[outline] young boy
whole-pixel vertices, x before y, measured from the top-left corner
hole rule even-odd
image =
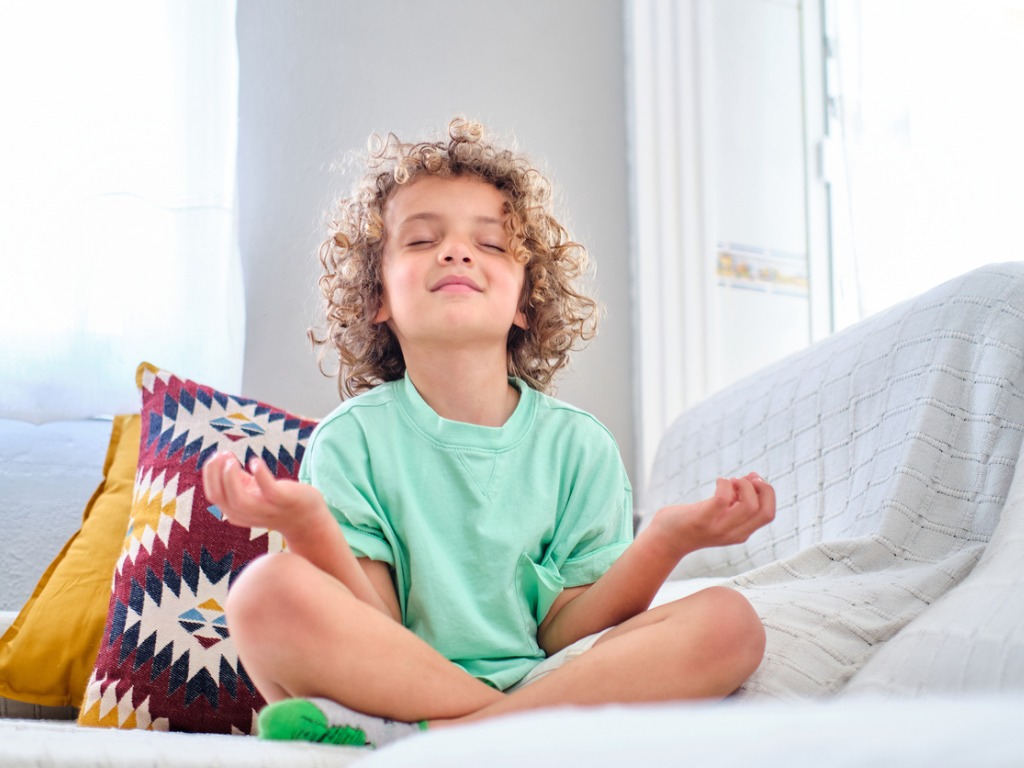
[[[699,503],[665,507],[632,542],[631,490],[612,437],[594,418],[542,393],[577,341],[592,334],[595,304],[572,287],[587,256],[551,215],[550,188],[525,158],[484,141],[480,125],[456,119],[446,141],[405,144],[391,136],[371,153],[365,182],[340,207],[320,256],[326,272],[319,283],[328,303],[328,338],[341,360],[340,389],[350,397],[320,424],[310,441],[299,483],[275,480],[261,462],[243,470],[229,454],[214,456],[203,469],[207,495],[235,525],[276,528],[287,540],[288,550],[252,563],[234,585],[227,604],[228,623],[245,668],[270,705],[259,715],[261,736],[377,746],[416,732],[538,707],[723,697],[741,685],[761,661],[765,632],[754,610],[738,592],[716,587],[648,611],[654,595],[683,556],[699,548],[740,542],[774,517],[774,491],[760,476],[718,480],[714,496]]]

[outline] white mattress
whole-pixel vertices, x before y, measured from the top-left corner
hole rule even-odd
[[[549,710],[494,720],[457,729],[440,730],[384,748],[359,764],[361,768],[394,768],[401,765],[422,768],[535,768],[539,766],[603,768],[609,766],[747,768],[819,768],[836,766],[978,768],[1020,768],[1024,763],[1024,731],[1019,727],[1024,711],[1024,697],[1009,698],[882,699],[866,698],[790,704],[769,701],[728,703]]]
[[[342,768],[366,756],[366,751],[354,748],[265,741],[251,737],[210,734],[194,734],[87,728],[64,722],[0,719],[0,765],[4,768],[96,767],[113,768],[312,768]]]
[[[823,766],[1014,768],[1024,765],[1024,731],[1019,727],[1024,710],[1024,695],[912,699],[857,698],[796,704],[770,701],[601,707],[592,709],[564,708],[502,718],[470,726],[429,732],[371,753],[353,748],[262,741],[251,737],[76,728],[73,724],[0,719],[0,764],[6,768],[65,766],[87,768],[215,768],[343,767],[358,763],[361,768],[421,767],[426,768],[524,768],[584,766],[591,768],[640,765],[650,768],[685,766],[819,768]]]

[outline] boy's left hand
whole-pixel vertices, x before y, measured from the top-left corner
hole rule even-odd
[[[706,547],[731,545],[745,542],[752,533],[773,520],[775,515],[775,492],[771,485],[754,472],[742,478],[718,478],[715,494],[711,498],[691,504],[671,505],[660,510],[652,522],[652,527],[657,527],[667,542],[683,550],[680,555]]]

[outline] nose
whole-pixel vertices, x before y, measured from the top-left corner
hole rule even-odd
[[[472,251],[462,238],[451,237],[445,240],[438,252],[439,261],[445,264],[463,263],[468,264],[473,261]]]

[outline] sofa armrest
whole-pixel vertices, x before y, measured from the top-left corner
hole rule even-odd
[[[823,541],[875,534],[884,510],[898,509],[909,515],[943,495],[970,500],[973,513],[962,521],[964,536],[986,542],[999,518],[1024,434],[1024,262],[1013,262],[980,268],[862,322],[729,387],[686,412],[665,432],[654,462],[640,524],[647,525],[652,511],[668,504],[697,500],[711,494],[715,478],[757,471],[776,486],[777,519],[741,545],[697,552],[685,558],[672,577],[731,576],[782,559]]]

